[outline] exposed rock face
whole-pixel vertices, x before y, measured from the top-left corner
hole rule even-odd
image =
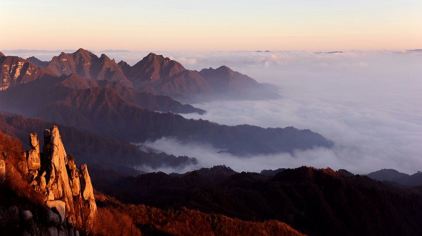
[[[44,71],[41,70],[35,65],[22,58],[11,56],[0,56],[0,91],[3,91],[18,84],[22,84],[27,83],[40,78]]]
[[[77,168],[76,164],[73,158],[67,154],[61,138],[57,125],[52,128],[44,131],[44,144],[43,153],[40,153],[40,147],[38,138],[35,133],[30,133],[30,150],[26,153],[25,164],[21,163],[19,168],[25,170],[21,173],[27,173],[27,178],[36,191],[40,192],[44,197],[45,205],[54,210],[60,215],[60,222],[68,221],[73,226],[86,229],[92,228],[95,218],[97,209],[93,192],[93,188],[87,166],[82,164],[81,171]]]

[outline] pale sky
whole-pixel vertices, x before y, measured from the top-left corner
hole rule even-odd
[[[139,50],[351,50],[394,50],[422,48],[422,0],[243,0],[119,0],[0,0],[0,50],[11,49],[76,49],[81,47],[93,50],[116,49]]]

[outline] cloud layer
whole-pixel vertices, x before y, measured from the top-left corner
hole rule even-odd
[[[193,62],[190,66],[194,68],[200,68],[207,64],[213,66],[220,64],[227,64],[261,81],[277,85],[281,90],[282,98],[278,100],[260,101],[237,101],[204,103],[195,105],[209,112],[204,116],[188,115],[189,118],[207,119],[220,123],[233,125],[238,124],[251,124],[266,127],[277,127],[294,126],[298,128],[308,128],[320,133],[334,141],[337,145],[331,150],[321,149],[297,153],[293,156],[285,154],[266,156],[260,156],[244,159],[226,154],[222,154],[210,147],[197,144],[183,145],[172,139],[164,139],[148,144],[159,150],[170,153],[187,155],[198,157],[200,166],[211,166],[217,164],[225,164],[235,169],[254,171],[271,168],[294,167],[304,165],[320,167],[344,168],[357,173],[365,173],[382,168],[393,168],[406,172],[414,172],[422,169],[422,53],[392,52],[352,52],[338,53],[280,52],[240,52],[238,53],[217,53],[200,55],[184,56]]]

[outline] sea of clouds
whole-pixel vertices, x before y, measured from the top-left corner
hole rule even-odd
[[[280,89],[280,99],[255,101],[221,101],[197,104],[194,105],[207,111],[206,115],[184,115],[188,118],[205,119],[227,125],[250,124],[265,127],[282,127],[289,126],[316,131],[335,142],[335,147],[331,149],[318,149],[298,152],[293,155],[281,154],[243,158],[220,152],[212,147],[204,144],[181,144],[177,140],[166,138],[144,144],[154,149],[168,153],[196,157],[199,165],[177,170],[162,169],[167,172],[181,172],[191,169],[216,165],[226,165],[238,171],[258,171],[265,169],[296,167],[304,165],[319,167],[343,168],[356,173],[366,173],[383,168],[393,168],[404,172],[411,173],[422,170],[422,51],[384,51],[310,52],[287,51],[273,52],[158,52],[181,62],[186,68],[198,70],[204,68],[227,65],[261,82],[273,84]],[[117,61],[126,60],[132,65],[149,53],[145,51],[100,51],[95,53],[105,53]],[[26,56],[36,55],[45,60],[49,60],[57,51],[22,51],[5,52],[6,54]]]
[[[265,169],[296,167],[304,165],[318,167],[344,168],[355,173],[366,173],[383,168],[393,168],[404,172],[411,173],[422,170],[422,53],[415,51],[393,52],[387,51],[369,52],[356,51],[350,52],[228,52],[184,55],[170,55],[192,69],[197,69],[225,64],[262,82],[274,84],[279,87],[281,98],[276,100],[254,101],[221,101],[198,104],[193,104],[207,111],[206,115],[185,115],[185,117],[197,119],[201,118],[228,125],[249,124],[265,127],[279,127],[292,126],[315,131],[334,141],[336,146],[332,149],[318,149],[298,152],[293,155],[283,154],[251,157],[246,159],[220,152],[212,147],[200,144],[182,145],[176,140],[166,138],[147,144],[151,147],[171,154],[192,156],[198,158],[200,166],[207,167],[220,164],[227,165],[238,171],[258,171]]]

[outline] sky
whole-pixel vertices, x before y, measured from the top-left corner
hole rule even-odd
[[[0,50],[13,49],[61,50],[83,48],[94,50],[104,50],[109,49],[124,50],[263,50],[396,50],[422,48],[422,0],[297,0],[293,1],[279,0],[235,0],[231,1],[215,0],[159,0],[155,1],[133,0],[75,0],[71,1],[57,0],[0,0],[1,29]]]

